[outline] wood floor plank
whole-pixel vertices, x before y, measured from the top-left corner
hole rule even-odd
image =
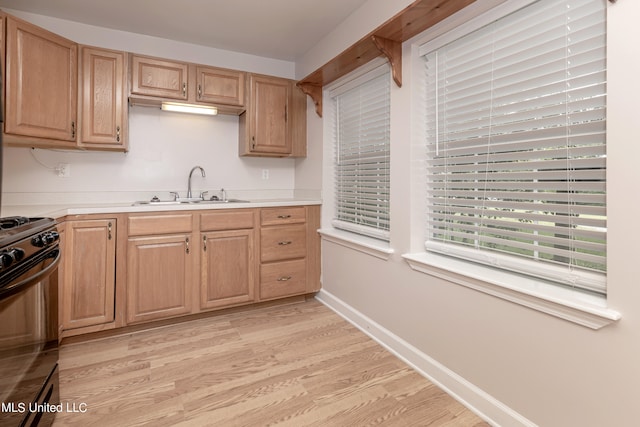
[[[60,352],[61,401],[75,404],[86,403],[87,413],[59,413],[53,426],[224,426],[368,426],[372,425],[401,426],[481,427],[487,424],[364,334],[318,302],[311,301],[252,309],[86,342],[63,345]]]

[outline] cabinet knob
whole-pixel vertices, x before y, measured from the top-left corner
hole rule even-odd
[[[283,246],[292,244],[292,241],[282,241],[277,243],[279,244],[277,245]]]
[[[120,142],[120,126],[117,126],[116,129],[116,141],[119,142]]]
[[[292,279],[292,276],[283,276],[279,278],[276,280],[282,282],[288,281]]]
[[[278,215],[278,218],[281,219],[286,219],[291,218],[291,215]]]

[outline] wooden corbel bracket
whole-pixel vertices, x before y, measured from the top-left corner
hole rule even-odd
[[[387,57],[391,67],[392,76],[394,81],[398,87],[402,87],[402,46],[401,42],[395,41],[378,36],[372,35],[372,40],[375,45],[382,54]]]
[[[375,35],[371,35],[367,40],[365,46],[369,46],[369,48],[363,48],[354,55],[353,63],[365,62],[381,54],[387,58],[391,67],[392,78],[399,88],[402,86],[402,43]],[[322,77],[318,78],[299,81],[297,85],[302,91],[313,100],[318,117],[322,117],[323,105],[323,94]]]
[[[323,101],[322,86],[317,84],[306,82],[301,81],[296,84],[302,91],[304,93],[310,97],[314,103],[317,115],[322,118]]]
[[[422,32],[467,6],[478,0],[414,0],[411,4],[327,63],[306,77],[298,83],[298,87],[314,101],[317,114],[322,118],[322,87],[345,75],[381,55],[385,55],[390,64],[393,78],[396,84],[400,87],[402,83],[402,43]]]

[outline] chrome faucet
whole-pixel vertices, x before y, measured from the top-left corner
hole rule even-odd
[[[204,169],[200,166],[196,166],[191,169],[188,180],[188,188],[186,198],[188,199],[192,199],[191,180],[194,170],[198,169],[201,171],[202,177],[206,177],[206,175]]]

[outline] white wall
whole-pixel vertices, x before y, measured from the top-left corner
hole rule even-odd
[[[423,220],[410,214],[422,195],[411,177],[412,159],[410,98],[415,89],[410,60],[411,42],[404,45],[403,88],[392,88],[392,153],[391,240],[395,253],[387,262],[325,240],[322,246],[322,289],[334,297],[334,307],[365,321],[366,326],[393,335],[399,346],[423,355],[425,371],[441,379],[443,372],[451,377],[442,381],[460,385],[454,392],[463,398],[479,397],[472,405],[492,416],[504,412],[503,425],[578,426],[636,426],[640,417],[637,386],[640,382],[640,285],[637,278],[639,228],[632,225],[640,209],[640,199],[634,196],[640,185],[640,169],[637,164],[640,153],[640,123],[637,104],[640,97],[640,60],[634,40],[640,40],[640,1],[619,1],[608,6],[608,285],[608,307],[622,313],[622,319],[599,330],[594,330],[410,269],[400,255],[414,250],[423,237],[415,236],[413,223]],[[380,3],[372,0],[350,17],[374,29],[380,19],[366,19],[375,15]],[[309,144],[322,144],[322,127],[310,108]],[[334,33],[353,42],[361,37],[362,29],[343,24]],[[317,47],[336,56],[344,49],[343,41]],[[312,68],[313,61],[308,55],[298,69]],[[325,41],[334,39],[330,34]]]
[[[295,159],[241,158],[237,155],[239,125],[237,116],[220,115],[211,117],[162,112],[148,107],[129,107],[130,151],[126,153],[64,151],[20,148],[5,148],[3,166],[3,205],[51,203],[57,201],[130,201],[147,198],[155,194],[162,198],[168,197],[168,191],[186,192],[188,174],[193,166],[200,165],[206,170],[207,178],[195,177],[193,181],[194,190],[210,190],[211,194],[223,187],[234,197],[292,197],[295,184]],[[76,23],[7,9],[7,12],[80,43],[144,54],[290,78],[294,77],[295,63],[243,54]],[[52,168],[59,163],[70,163],[71,177],[59,178]],[[269,180],[262,180],[263,169],[269,170]]]

